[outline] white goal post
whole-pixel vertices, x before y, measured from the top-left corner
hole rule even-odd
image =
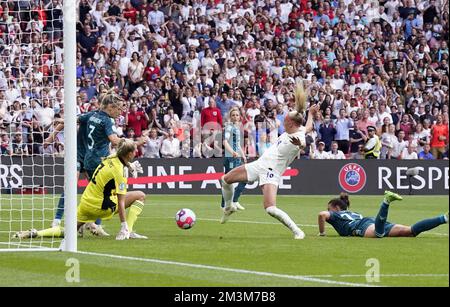
[[[65,224],[65,243],[62,248],[66,251],[73,252],[77,252],[77,155],[77,142],[76,103],[76,52],[77,48],[76,39],[76,24],[77,16],[76,7],[79,1],[73,1],[65,0],[63,12],[64,16],[64,60],[65,72],[64,76],[65,92],[65,139],[66,143],[65,148],[65,161],[64,165],[65,181],[65,211],[66,215]]]
[[[0,21],[0,209],[0,252],[9,251],[77,251],[77,175],[76,156],[77,150],[76,137],[77,133],[76,112],[76,28],[78,0],[29,0],[27,1],[0,1],[0,11],[3,17]],[[64,196],[64,238],[57,237],[49,238],[37,237],[28,239],[15,237],[15,233],[32,229],[40,230],[50,228],[61,196]],[[64,131],[59,134],[57,142],[45,147],[43,141],[55,127],[55,117],[64,122]]]

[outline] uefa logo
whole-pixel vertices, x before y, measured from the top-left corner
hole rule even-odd
[[[350,193],[355,193],[360,191],[365,186],[366,182],[366,174],[364,169],[359,164],[353,163],[348,163],[342,167],[339,173],[338,177],[341,188]]]

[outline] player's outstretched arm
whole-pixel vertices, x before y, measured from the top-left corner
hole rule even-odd
[[[325,223],[330,217],[330,213],[327,211],[323,211],[319,213],[318,217],[319,235],[320,236],[324,236],[326,235],[325,230]]]
[[[314,118],[315,114],[319,111],[319,107],[316,103],[315,105],[313,105],[309,108],[309,112],[307,121],[305,125],[306,130],[305,134],[312,132],[314,128]]]
[[[109,135],[108,134],[108,138],[111,143],[111,144],[113,148],[117,147],[120,141],[122,139],[118,137],[117,134],[114,133]]]
[[[46,148],[55,141],[56,136],[64,129],[64,122],[59,122],[57,126],[56,126],[54,130],[49,136],[49,137],[45,139],[43,144],[44,148]]]

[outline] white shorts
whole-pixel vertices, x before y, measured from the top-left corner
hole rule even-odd
[[[259,186],[267,184],[272,184],[278,187],[281,180],[281,176],[277,174],[270,168],[261,165],[257,160],[253,162],[245,165],[245,170],[246,168],[248,182],[252,182],[259,181]]]

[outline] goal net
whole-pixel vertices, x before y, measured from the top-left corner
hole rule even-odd
[[[0,164],[0,251],[13,250],[59,249],[63,238],[57,237],[14,238],[16,233],[33,229],[40,230],[51,227],[55,212],[64,190],[64,156],[65,149],[64,131],[58,134],[54,142],[45,145],[45,140],[54,129],[57,123],[64,120],[65,109],[64,105],[63,24],[63,4],[61,0],[41,0],[7,1],[0,0],[0,135],[1,141]]]

